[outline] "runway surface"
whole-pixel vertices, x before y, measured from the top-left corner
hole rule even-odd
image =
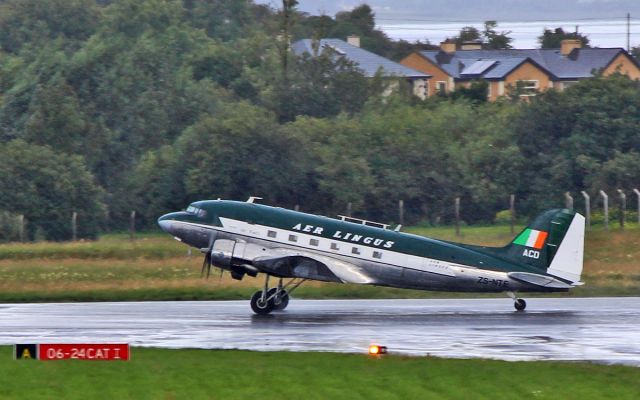
[[[579,360],[640,366],[640,298],[607,298],[527,299],[528,307],[526,312],[514,312],[511,299],[357,300],[292,300],[286,311],[266,316],[253,316],[247,301],[29,304],[0,304],[0,344],[41,343],[125,342],[135,346],[147,346],[169,348],[212,348],[261,350],[366,352],[368,345],[374,343],[386,345],[391,353],[461,358],[477,357],[510,360]]]

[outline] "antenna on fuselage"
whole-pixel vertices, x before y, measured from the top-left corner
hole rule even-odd
[[[264,198],[255,196],[250,196],[248,200],[245,202],[250,203],[254,203],[255,200],[261,200]]]
[[[399,224],[395,227],[394,231],[396,232],[400,232],[400,231],[402,227],[402,226],[403,225]]]

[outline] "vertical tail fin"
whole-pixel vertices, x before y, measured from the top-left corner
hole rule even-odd
[[[544,212],[538,216],[514,239],[512,243],[500,250],[503,255],[518,262],[527,264],[551,275],[573,283],[579,283],[583,266],[585,220],[582,215],[566,209],[556,209]]]

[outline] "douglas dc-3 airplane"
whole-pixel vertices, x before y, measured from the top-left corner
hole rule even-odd
[[[264,287],[251,297],[251,307],[257,315],[287,308],[290,293],[306,280],[364,284],[424,290],[478,292],[507,292],[518,311],[525,310],[526,302],[516,296],[516,292],[549,292],[564,291],[581,284],[580,279],[583,266],[584,216],[569,210],[557,209],[543,212],[509,244],[503,247],[483,247],[442,241],[400,232],[385,225],[343,216],[336,219],[253,203],[256,197],[252,197],[246,202],[215,200],[194,202],[185,211],[166,214],[158,219],[160,227],[180,241],[199,249],[205,254],[202,273],[207,269],[207,277],[212,265],[229,271],[234,279],[240,280],[246,275],[255,277],[259,273],[265,273]],[[269,276],[279,278],[277,286],[269,288]]]

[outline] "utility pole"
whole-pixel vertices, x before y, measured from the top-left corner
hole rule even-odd
[[[130,214],[130,224],[129,229],[130,237],[130,241],[135,241],[135,231],[136,233],[135,222],[136,214],[135,210],[132,210]]]
[[[281,47],[281,56],[283,79],[286,85],[288,79],[288,67],[290,44],[290,34],[292,18],[292,15],[298,2],[297,0],[282,0],[283,8],[283,21],[282,25],[283,43]]]
[[[581,191],[582,196],[583,195],[585,202],[585,213],[586,223],[587,229],[589,229],[591,225],[591,212],[590,201],[590,197],[585,191]],[[640,209],[640,196],[639,198],[639,211]]]
[[[19,238],[20,243],[25,241],[25,219],[23,214],[19,214],[18,217]],[[639,203],[640,205],[640,201],[639,199]]]
[[[625,221],[626,201],[626,194],[620,189],[617,190],[620,196],[619,218],[620,228],[622,230],[624,230]]]
[[[573,198],[570,193],[571,192],[565,192],[565,208],[570,209],[568,210],[573,210],[574,206],[573,205]]]
[[[639,226],[640,224],[640,191],[636,188],[633,189],[633,190],[637,197],[637,207],[638,217],[637,215],[638,221]]]
[[[72,241],[77,241],[77,212],[73,211],[72,216],[71,222],[72,232]]]
[[[630,18],[630,13],[627,13],[626,20],[627,18],[627,52],[630,52],[630,22],[631,16]]]
[[[456,236],[460,236],[460,197],[456,197],[455,200],[454,204],[455,222],[455,226]]]
[[[609,229],[609,220],[608,195],[602,190],[599,191],[599,192],[603,199],[604,222],[605,229],[608,231]]]
[[[514,234],[514,228],[516,216],[515,213],[515,194],[511,194],[510,197],[509,205],[510,213],[510,230],[511,234]]]

